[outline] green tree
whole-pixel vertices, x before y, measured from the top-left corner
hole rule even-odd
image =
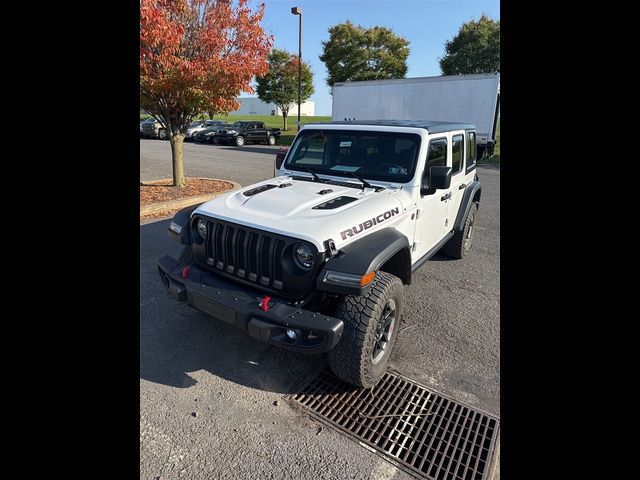
[[[273,49],[268,58],[269,70],[267,74],[261,77],[256,77],[257,91],[258,96],[263,102],[276,104],[282,113],[284,130],[288,130],[287,119],[290,108],[297,104],[298,86],[298,57],[284,50]],[[310,66],[303,61],[301,72],[301,103],[305,101],[314,93],[313,76]]]
[[[331,88],[337,82],[384,79],[405,78],[407,71],[406,61],[409,54],[409,41],[395,34],[391,29],[377,26],[367,29],[361,26],[357,26],[348,21],[329,28],[330,37],[328,41],[322,42],[323,50],[320,60],[325,62],[328,72],[327,83]]]
[[[500,21],[492,19],[483,14],[478,21],[472,20],[463,24],[455,37],[445,43],[445,55],[439,59],[442,75],[493,73],[500,70]]]

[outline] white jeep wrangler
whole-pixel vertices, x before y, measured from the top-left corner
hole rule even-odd
[[[330,367],[337,376],[356,386],[371,387],[384,374],[396,340],[403,310],[403,286],[411,283],[413,273],[440,249],[452,257],[463,258],[470,249],[482,189],[475,170],[477,153],[474,125],[431,121],[363,121],[308,124],[301,129],[287,153],[276,159],[277,176],[176,213],[168,231],[185,246],[178,260],[166,255],[158,263],[161,279],[172,296],[261,340],[302,353],[316,354],[328,351]]]

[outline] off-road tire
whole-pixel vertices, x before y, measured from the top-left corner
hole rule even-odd
[[[444,245],[443,250],[444,253],[449,256],[457,259],[461,259],[468,255],[471,249],[474,230],[477,217],[478,208],[476,203],[474,201],[465,219],[464,226],[462,230],[454,233],[453,237]]]
[[[270,145],[275,145],[277,141],[276,137],[273,135],[269,135],[267,142]]]
[[[235,140],[236,147],[237,146],[241,146],[245,145],[245,139],[243,136],[239,135],[238,135]]]
[[[382,377],[386,370],[394,346],[396,341],[402,315],[404,287],[401,280],[394,275],[384,272],[377,272],[368,294],[359,296],[346,296],[341,299],[336,310],[336,317],[344,320],[344,329],[341,339],[334,349],[329,352],[329,365],[334,374],[343,380],[358,387],[371,388]],[[380,321],[391,299],[395,304],[395,321],[382,357],[377,363],[373,364],[372,353],[374,348],[376,331]]]

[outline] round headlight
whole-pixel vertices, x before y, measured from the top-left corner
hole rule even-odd
[[[302,244],[298,244],[294,246],[293,252],[293,256],[296,264],[301,268],[305,270],[309,270],[313,265],[314,261],[314,257],[312,249],[308,245]]]
[[[199,218],[197,221],[197,230],[199,235],[204,239],[206,238],[207,228],[206,223],[203,219]]]

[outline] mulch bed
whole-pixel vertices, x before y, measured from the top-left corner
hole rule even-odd
[[[172,179],[166,179],[154,181],[140,182],[140,205],[141,207],[151,204],[208,194],[212,194],[227,191],[233,188],[233,184],[229,182],[219,180],[196,178],[187,178],[185,187],[179,189],[172,186]],[[140,220],[159,219],[169,217],[176,213],[181,208],[173,208],[157,212],[140,215]]]
[[[165,179],[157,181],[141,182],[140,187],[140,206],[144,206],[156,203],[208,194],[212,194],[229,190],[233,188],[233,184],[225,181],[209,179],[193,178],[187,178],[185,186],[181,188],[172,187],[172,179]]]

